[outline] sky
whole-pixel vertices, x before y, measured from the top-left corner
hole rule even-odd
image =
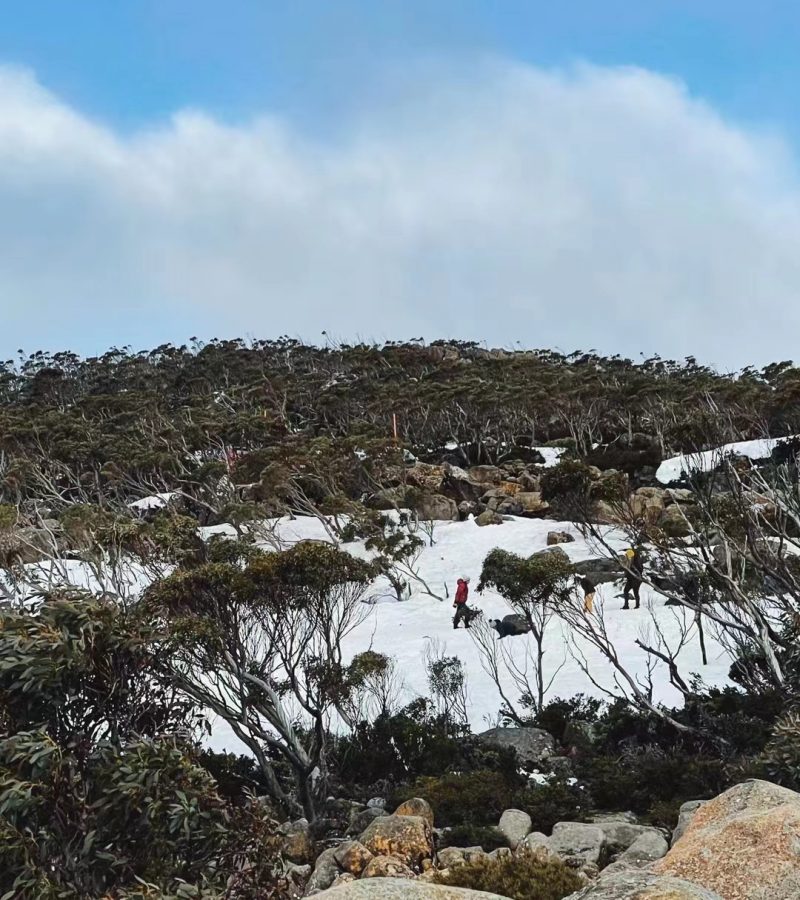
[[[793,2],[574,0],[557,4],[515,0],[117,0],[29,0],[4,11],[0,53],[0,358],[41,349],[97,354],[112,346],[145,347],[219,337],[375,340],[462,338],[503,345],[680,358],[691,355],[726,370],[793,358],[800,325],[800,117],[798,113],[800,10]]]

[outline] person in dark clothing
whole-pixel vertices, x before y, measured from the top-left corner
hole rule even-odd
[[[453,626],[456,630],[463,619],[465,627],[469,628],[470,615],[468,615],[469,611],[467,605],[469,590],[468,591],[469,578],[458,578],[457,587],[453,606],[456,610],[453,622]]]
[[[624,600],[623,610],[630,610],[630,598],[632,593],[635,600],[635,608],[640,609],[640,591],[642,583],[642,577],[644,570],[644,559],[640,547],[631,548],[626,551],[626,558],[628,570],[626,573],[625,582],[622,595]]]

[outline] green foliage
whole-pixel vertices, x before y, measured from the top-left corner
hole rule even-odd
[[[542,499],[550,503],[571,504],[577,507],[588,498],[592,480],[590,470],[587,464],[579,460],[565,459],[544,472],[541,477],[541,485]]]
[[[514,805],[531,815],[534,830],[549,833],[558,821],[585,821],[591,810],[591,799],[586,789],[579,784],[573,783],[561,777],[551,776],[545,784],[531,784],[514,797]]]
[[[480,847],[488,853],[501,847],[507,847],[507,840],[496,827],[485,825],[464,824],[445,829],[438,845],[438,849],[443,849],[447,847]]]
[[[573,568],[565,553],[555,551],[535,554],[526,559],[508,551],[496,549],[488,554],[484,561],[478,588],[479,592],[488,587],[495,589],[518,610],[524,611],[528,606],[566,599],[572,590]]]
[[[599,699],[580,694],[568,699],[555,698],[547,702],[541,710],[536,711],[531,720],[531,725],[542,729],[554,737],[557,742],[562,742],[569,722],[577,720],[583,722],[591,723],[597,720],[598,714],[603,704]]]
[[[480,771],[458,774],[445,774],[438,777],[423,777],[416,780],[412,786],[398,793],[398,800],[410,797],[420,797],[428,801],[433,808],[437,824],[441,827],[496,824],[504,810],[514,806],[514,786],[501,772]]]
[[[800,789],[800,714],[789,710],[775,724],[773,732],[761,755],[756,762],[757,767],[761,769],[768,779],[796,791]]]
[[[505,856],[495,859],[478,859],[465,865],[454,867],[445,874],[437,875],[436,883],[491,893],[514,900],[559,900],[581,889],[585,883],[560,860],[546,859],[534,853],[523,853],[517,855]]]

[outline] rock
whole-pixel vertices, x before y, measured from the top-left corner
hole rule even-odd
[[[376,819],[387,815],[385,808],[377,807],[368,807],[368,808],[353,814],[350,825],[347,830],[348,835],[359,835]]]
[[[487,509],[475,518],[475,522],[478,526],[483,527],[489,525],[499,525],[503,524],[503,519],[501,515],[491,509]]]
[[[575,538],[568,532],[564,531],[550,531],[547,536],[547,545],[552,546],[574,542]]]
[[[365,869],[362,876],[363,879],[376,878],[395,878],[414,879],[415,873],[400,859],[390,855],[374,856]]]
[[[330,890],[323,895],[326,900],[389,900],[508,900],[499,895],[483,892],[428,883],[420,878],[412,881],[374,878],[366,881],[362,880]]]
[[[691,513],[696,508],[687,504],[681,505],[675,504],[665,508],[658,521],[658,526],[670,537],[676,538],[689,536],[692,532],[692,528],[689,522],[691,519]]]
[[[336,849],[334,858],[340,868],[356,877],[361,877],[361,875],[373,857],[372,853],[358,841],[350,841],[339,845]]]
[[[384,798],[376,797],[369,800],[366,805],[368,809],[386,809],[386,801]]]
[[[509,847],[500,847],[488,853],[488,858],[494,860],[505,858],[513,854]]]
[[[467,472],[469,480],[478,485],[492,485],[499,484],[503,479],[503,473],[498,467],[486,465],[480,466],[472,466]]]
[[[310,896],[326,889],[330,887],[339,874],[339,869],[335,859],[335,848],[329,848],[321,853],[316,862],[314,870],[307,884],[304,896]]]
[[[576,562],[573,566],[575,572],[580,575],[589,577],[596,584],[611,582],[621,579],[624,574],[621,561],[615,558],[595,558]]]
[[[638,868],[642,868],[664,857],[669,849],[669,844],[662,834],[655,829],[647,829],[618,858],[617,862],[633,866]]]
[[[696,498],[695,494],[690,490],[686,489],[670,488],[665,491],[665,505],[685,503],[691,503],[695,502]]]
[[[508,614],[501,620],[491,620],[490,625],[497,633],[500,639],[512,636],[520,636],[529,633],[531,629],[531,625],[525,617],[519,614]]]
[[[658,829],[646,826],[642,826],[625,821],[613,821],[606,820],[593,823],[602,830],[609,854],[613,855],[625,851],[635,843],[642,835],[655,833],[658,837],[662,837]]]
[[[421,798],[411,798],[400,804],[395,811],[394,815],[399,816],[417,816],[426,819],[432,829],[434,825],[434,813],[432,808],[428,802]]]
[[[598,879],[582,890],[572,895],[564,900],[724,900],[718,894],[686,881],[666,876],[661,876],[635,869],[618,868],[604,871]]]
[[[636,518],[642,519],[649,524],[656,524],[663,513],[665,508],[665,490],[655,487],[639,487],[631,497],[631,511]]]
[[[357,880],[355,876],[348,872],[344,872],[337,876],[333,883],[330,887],[335,888],[347,884],[354,882]]]
[[[535,557],[548,555],[558,556],[563,562],[570,562],[568,554],[559,546],[550,546],[534,552],[531,555]]]
[[[521,841],[516,849],[517,853],[529,852],[542,847],[549,850],[549,838],[544,834],[540,832],[531,832]]]
[[[441,465],[432,465],[420,462],[416,462],[415,464],[407,469],[405,474],[407,484],[421,489],[430,493],[438,493],[442,488],[446,473],[445,467]]]
[[[532,826],[532,820],[529,814],[523,811],[515,809],[509,809],[503,812],[498,825],[500,831],[506,839],[511,850],[515,850],[524,838],[530,833]]]
[[[523,516],[530,517],[542,517],[550,510],[550,504],[543,500],[540,492],[523,492],[521,491],[514,496],[514,501],[521,508]]]
[[[432,857],[434,852],[432,830],[428,820],[419,816],[393,815],[375,819],[360,837],[360,842],[376,856],[386,855],[395,856],[411,867],[419,867],[424,857]]]
[[[452,869],[466,864],[465,854],[463,848],[451,847],[446,847],[439,851],[437,855],[438,861],[440,868]]]
[[[664,858],[654,865],[654,872],[688,879],[718,893],[727,900],[796,900],[800,895],[800,794],[764,781],[752,780],[734,787],[699,808],[683,834]]]
[[[281,849],[284,856],[293,863],[300,865],[312,862],[315,856],[315,847],[310,832],[309,822],[305,819],[301,819],[294,822],[286,823],[280,827],[279,832],[282,836]]]
[[[459,517],[458,509],[455,501],[440,494],[434,494],[430,495],[423,495],[418,501],[416,505],[416,511],[420,519],[427,521],[457,521]]]
[[[678,822],[672,834],[671,843],[673,845],[680,839],[696,813],[700,807],[704,805],[707,801],[699,800],[688,801],[681,805],[679,812]]]
[[[551,735],[540,729],[529,727],[523,728],[499,727],[485,731],[477,736],[481,743],[503,747],[511,747],[516,750],[518,758],[523,762],[535,764],[544,760],[555,754],[555,741]]]
[[[466,520],[471,516],[476,517],[481,514],[482,509],[481,505],[473,501],[465,500],[458,503],[458,509],[460,520]]]
[[[556,824],[548,841],[548,847],[566,860],[573,862],[579,861],[592,863],[599,865],[605,860],[607,843],[605,835],[601,827],[596,825],[570,822],[562,822]]]

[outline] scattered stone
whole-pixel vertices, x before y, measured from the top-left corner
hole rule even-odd
[[[605,835],[602,829],[598,825],[569,822],[556,823],[548,842],[547,846],[568,862],[593,863],[599,866],[605,861],[607,844]]]
[[[565,900],[724,900],[720,895],[699,886],[683,880],[666,876],[661,876],[639,870],[622,868],[623,869],[606,869],[598,879],[582,890]]]
[[[432,857],[434,852],[432,830],[428,820],[419,816],[399,815],[377,817],[360,836],[360,842],[376,856],[395,856],[410,867],[419,867],[424,857]]]
[[[552,546],[574,542],[575,540],[574,536],[568,532],[564,531],[550,531],[547,536],[547,545]]]
[[[555,754],[555,741],[550,734],[540,729],[531,727],[521,728],[507,728],[499,727],[485,731],[477,736],[481,743],[503,747],[511,747],[515,749],[518,757],[522,762],[535,764],[541,762]]]
[[[429,883],[424,879],[431,877],[426,874],[415,880],[385,879],[376,878],[358,881],[338,887],[326,893],[323,898],[333,900],[508,900],[499,895]]]
[[[372,853],[358,841],[350,841],[337,846],[335,854],[335,859],[340,868],[356,877],[360,877],[363,872],[373,857]]]
[[[674,846],[686,830],[696,813],[707,801],[699,800],[688,801],[681,805],[679,812],[678,822],[672,834],[671,844]]]
[[[475,518],[475,522],[478,526],[482,527],[490,525],[499,525],[503,524],[503,517],[499,514],[490,509],[487,509]]]
[[[339,874],[339,869],[335,859],[335,848],[329,848],[321,853],[317,860],[312,874],[306,886],[305,896],[311,896],[329,888],[333,883]]]
[[[432,829],[434,825],[434,813],[432,808],[428,802],[421,798],[411,798],[400,804],[395,811],[394,815],[399,816],[418,816],[427,820]]]
[[[310,832],[309,822],[305,819],[300,819],[294,822],[287,822],[280,827],[279,832],[282,836],[281,849],[284,856],[293,863],[300,865],[312,862],[315,856],[315,847]]]
[[[499,821],[499,829],[507,841],[509,846],[513,852],[531,831],[532,825],[532,820],[529,814],[523,811],[514,809],[504,811]]]
[[[400,859],[390,855],[374,856],[363,872],[362,878],[366,879],[373,878],[393,878],[414,879],[415,873]]]
[[[664,858],[655,864],[654,872],[688,879],[718,893],[727,900],[796,900],[800,895],[800,794],[764,781],[752,780],[734,787],[699,808],[681,837]]]

